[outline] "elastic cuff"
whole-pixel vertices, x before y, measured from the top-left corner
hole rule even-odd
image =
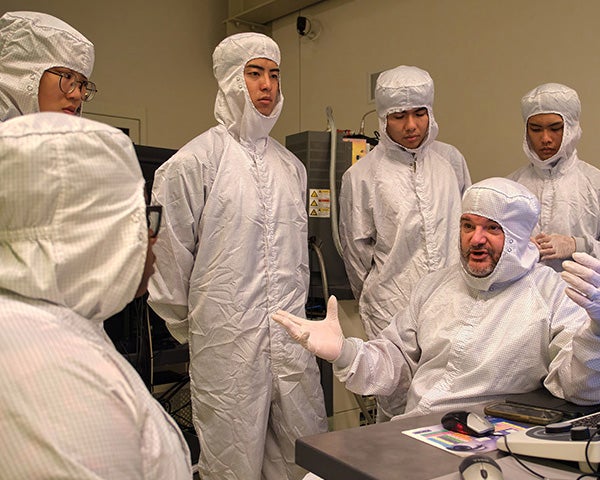
[[[595,320],[590,317],[590,324],[589,329],[596,337],[600,337],[600,325],[599,321]]]
[[[575,241],[575,252],[586,252],[585,243],[585,242],[584,238],[572,236],[572,237]]]
[[[351,365],[355,358],[357,354],[357,345],[349,338],[345,338],[342,344],[342,348],[339,356],[332,362],[334,366],[340,369],[343,369]]]

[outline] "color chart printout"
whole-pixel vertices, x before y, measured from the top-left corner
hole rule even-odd
[[[493,417],[486,417],[495,427],[495,435],[486,437],[475,437],[451,431],[444,429],[441,424],[428,427],[424,427],[403,431],[404,434],[434,446],[445,450],[460,456],[467,456],[477,453],[481,453],[493,451],[497,449],[496,443],[498,439],[512,432],[526,429],[531,427],[525,425],[499,418]]]

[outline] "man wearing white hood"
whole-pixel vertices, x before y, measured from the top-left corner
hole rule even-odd
[[[97,90],[95,84],[88,80],[94,66],[94,45],[79,32],[63,21],[50,15],[36,12],[7,12],[0,19],[0,122],[18,116],[32,113],[54,111],[80,116],[83,102],[91,101]]]
[[[58,478],[83,480],[114,479],[192,479],[190,454],[179,428],[154,398],[130,363],[118,352],[103,330],[103,321],[118,312],[136,296],[143,295],[153,268],[152,246],[160,224],[157,207],[145,207],[144,180],[131,141],[124,133],[107,125],[58,113],[40,113],[17,117],[0,124],[0,274],[0,477],[12,479]]]
[[[344,173],[340,197],[340,237],[346,271],[355,297],[359,302],[359,313],[368,338],[373,340],[388,325],[391,318],[408,304],[412,288],[422,276],[458,261],[458,253],[453,246],[458,233],[461,194],[472,183],[465,160],[459,151],[451,145],[437,141],[438,127],[433,114],[434,82],[426,71],[412,66],[400,66],[380,74],[377,80],[375,99],[382,140],[375,148]],[[403,412],[403,400],[397,397],[393,399],[378,398],[378,422]]]
[[[540,260],[558,271],[562,271],[562,261],[570,258],[574,252],[584,252],[600,259],[600,174],[600,170],[580,160],[576,148],[581,135],[580,119],[581,105],[576,91],[564,85],[553,83],[538,86],[526,94],[521,101],[522,116],[525,122],[525,133],[523,141],[523,148],[531,163],[512,173],[509,178],[523,184],[538,197],[541,205],[541,213],[538,224],[533,232],[534,240],[540,251]]]
[[[375,99],[382,140],[373,150],[346,171],[343,177],[340,198],[340,236],[346,269],[354,295],[359,301],[359,311],[368,339],[374,338],[389,324],[389,319],[407,304],[413,286],[424,274],[456,262],[459,256],[453,245],[457,235],[461,195],[471,182],[465,159],[455,147],[436,141],[438,127],[433,114],[434,85],[430,75],[424,70],[410,66],[400,66],[380,74],[377,80]]]
[[[188,143],[156,172],[152,197],[164,206],[165,226],[156,245],[157,271],[150,284],[150,305],[166,322],[173,335],[182,342],[189,341],[191,385],[194,423],[200,438],[200,476],[204,479],[297,479],[305,472],[294,464],[294,441],[299,437],[328,430],[319,373],[314,357],[292,341],[283,328],[269,321],[270,315],[281,306],[301,316],[304,312],[308,286],[307,215],[305,209],[306,172],[302,163],[268,134],[282,110],[283,98],[279,85],[280,49],[270,37],[256,33],[242,33],[228,37],[217,46],[213,54],[213,70],[219,86],[214,112],[219,124]]]
[[[600,404],[600,367],[596,361],[600,347],[599,329],[584,311],[564,294],[564,283],[557,272],[538,262],[538,251],[529,238],[538,218],[539,205],[534,195],[521,185],[508,179],[491,178],[471,186],[463,196],[460,235],[461,262],[424,276],[414,289],[408,307],[396,317],[377,339],[366,342],[353,338],[344,338],[337,319],[337,306],[335,298],[330,299],[327,319],[319,322],[309,322],[281,310],[273,316],[274,320],[285,325],[290,334],[316,355],[334,363],[334,373],[351,391],[362,394],[407,395],[406,416],[464,408],[503,398],[508,394],[530,392],[540,387],[540,380],[553,395],[581,404]]]

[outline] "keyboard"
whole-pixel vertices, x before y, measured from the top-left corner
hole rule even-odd
[[[569,422],[573,427],[578,426],[585,426],[594,428],[597,427],[600,422],[600,412],[593,414],[587,416],[575,419]]]
[[[497,442],[498,449],[506,452],[510,449],[513,454],[568,461],[578,462],[580,470],[587,473],[596,471],[600,462],[600,434],[599,429],[600,413],[595,413],[583,417],[545,426],[537,426],[526,430],[509,433],[505,439],[499,438]],[[504,441],[508,443],[508,449]]]

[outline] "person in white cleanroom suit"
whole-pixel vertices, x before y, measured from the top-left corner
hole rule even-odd
[[[50,15],[36,12],[6,12],[0,19],[0,122],[20,115],[48,111],[54,111],[77,115],[81,114],[82,102],[91,100],[96,90],[95,85],[88,81],[94,67],[94,45],[79,32],[63,21]]]
[[[424,276],[414,289],[408,307],[393,320],[377,339],[366,342],[353,338],[343,338],[337,317],[336,298],[330,299],[328,317],[324,321],[310,322],[280,310],[272,319],[286,325],[291,335],[320,357],[333,362],[335,375],[352,391],[363,394],[408,395],[405,416],[465,408],[514,394],[532,391],[540,387],[540,380],[553,395],[580,404],[600,403],[600,367],[596,361],[600,347],[600,331],[583,310],[564,294],[565,284],[556,271],[538,262],[538,250],[529,237],[538,220],[539,204],[534,195],[521,185],[508,179],[492,178],[473,184],[463,196],[460,236],[461,262]]]
[[[388,325],[391,318],[406,306],[415,283],[425,274],[458,261],[458,252],[454,246],[458,232],[461,194],[472,183],[465,160],[459,151],[451,145],[437,141],[438,127],[433,114],[434,83],[427,71],[411,66],[400,66],[380,74],[377,80],[375,98],[382,140],[373,150],[346,171],[343,177],[340,198],[340,236],[345,266],[354,296],[359,302],[359,313],[368,339],[374,339]],[[378,398],[378,422],[403,412],[403,399],[396,397],[392,399]]]
[[[346,171],[343,177],[340,198],[340,236],[346,269],[354,295],[359,301],[359,311],[368,339],[375,338],[387,325],[391,317],[406,305],[415,282],[426,273],[456,262],[459,258],[453,242],[457,235],[461,195],[471,182],[465,159],[455,147],[436,141],[438,127],[433,114],[434,84],[428,72],[412,66],[400,66],[380,74],[377,81],[375,99],[382,140],[375,148]]]
[[[56,113],[38,113],[15,118],[0,124],[0,177],[4,180],[0,193],[0,326],[0,462],[3,478],[18,479],[47,478],[76,479],[192,479],[189,450],[176,424],[152,397],[139,375],[116,349],[103,330],[103,321],[123,309],[135,296],[144,294],[152,270],[154,237],[147,224],[143,177],[130,140],[121,131],[100,123]]]
[[[299,437],[328,430],[319,373],[314,357],[293,342],[281,327],[270,322],[270,315],[281,306],[300,315],[304,312],[308,286],[307,215],[305,209],[306,171],[300,161],[268,135],[282,109],[283,97],[279,88],[280,49],[270,37],[255,33],[242,33],[228,37],[217,46],[213,54],[214,72],[219,87],[214,112],[219,125],[193,139],[156,171],[152,197],[164,207],[165,227],[157,243],[157,272],[151,282],[149,304],[162,317],[177,340],[190,342],[190,367],[194,424],[201,440],[199,468],[202,479],[299,479],[304,471],[294,464],[294,441]]]
[[[538,86],[526,94],[521,101],[521,108],[525,126],[523,148],[531,163],[508,176],[512,179],[523,184],[537,196],[541,205],[541,215],[533,234],[539,249],[541,261],[558,271],[562,271],[562,261],[570,258],[574,252],[586,252],[600,259],[600,172],[597,168],[579,159],[576,147],[581,135],[580,119],[581,105],[576,91],[564,85],[551,83]]]

